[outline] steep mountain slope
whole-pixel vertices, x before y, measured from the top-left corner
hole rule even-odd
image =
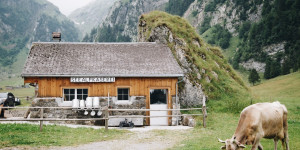
[[[233,66],[237,69],[242,66],[247,69],[255,69],[260,72],[265,72],[265,78],[272,78],[281,74],[286,74],[292,71],[297,71],[300,66],[300,27],[299,15],[300,7],[300,0],[252,0],[248,1],[236,0],[229,1],[221,0],[156,0],[152,2],[150,8],[148,0],[133,0],[129,1],[121,0],[114,4],[104,22],[99,29],[93,29],[90,34],[84,38],[84,41],[103,41],[107,42],[111,41],[136,41],[136,18],[142,13],[151,10],[159,9],[177,15],[181,15],[185,18],[196,28],[198,33],[210,44],[221,47],[226,57]]]
[[[117,0],[97,0],[93,2],[84,7],[78,9],[72,12],[68,17],[69,18],[74,22],[79,29],[80,31],[80,36],[83,37],[86,33],[90,33],[91,29],[95,27],[102,23],[108,13],[110,8],[114,3]]]
[[[300,5],[300,1],[298,0],[293,1],[277,0],[259,0],[247,1],[235,0],[231,1],[219,0],[197,0],[192,3],[184,15],[192,24],[194,26],[198,28],[198,31],[209,43],[220,46],[230,52],[227,52],[230,60],[235,68],[238,68],[240,64],[247,69],[251,69],[254,68],[261,72],[265,72],[265,78],[271,78],[282,74],[286,74],[290,72],[290,70],[297,71],[300,65],[300,54],[299,50],[300,40],[300,27],[299,15]],[[233,36],[226,36],[229,34]]]
[[[180,99],[181,104],[187,106],[193,106],[201,104],[202,97],[207,95],[209,100],[228,100],[228,107],[234,108],[239,106],[234,106],[233,101],[238,103],[240,99],[246,100],[248,96],[247,89],[242,80],[241,80],[230,66],[222,54],[219,48],[210,46],[201,39],[195,31],[195,29],[185,20],[177,16],[173,16],[164,12],[154,11],[147,14],[143,14],[140,18],[139,27],[138,41],[145,42],[158,42],[166,44],[169,46],[178,62],[185,73],[183,80],[183,82],[179,83]]]
[[[28,51],[28,48],[32,41],[52,41],[51,33],[57,31],[62,32],[62,41],[78,41],[78,32],[73,23],[60,13],[58,8],[53,5],[45,0],[33,0],[29,1],[19,0],[1,0],[0,3],[0,77],[3,78],[13,74],[17,74],[21,72],[21,70],[17,70],[13,66],[14,63],[23,64],[25,60],[26,54],[20,51]]]
[[[132,41],[136,41],[137,29],[136,25],[138,21],[138,17],[144,13],[154,10],[159,10],[164,9],[164,5],[169,1],[167,0],[120,0],[115,2],[108,14],[105,20],[98,29],[92,30],[89,36],[84,37],[83,41],[111,42]]]

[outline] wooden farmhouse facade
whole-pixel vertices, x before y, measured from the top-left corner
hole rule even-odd
[[[33,43],[22,73],[24,79],[24,83],[29,83],[38,87],[37,98],[60,98],[58,106],[72,106],[72,99],[85,100],[89,97],[99,97],[101,106],[107,106],[110,108],[128,108],[151,109],[172,109],[175,103],[176,87],[179,77],[183,77],[183,72],[168,47],[164,45],[155,43],[76,43],[50,42],[48,43]],[[162,120],[156,119],[142,118],[142,123],[135,123],[142,125],[172,125],[172,117],[166,118]],[[160,115],[172,115],[171,111],[159,113],[154,111],[152,112],[139,112],[124,115],[139,115],[143,116]],[[112,125],[118,123],[121,119],[117,120]],[[116,112],[115,115],[121,115]]]

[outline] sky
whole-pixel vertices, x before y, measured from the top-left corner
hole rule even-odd
[[[67,16],[73,11],[84,6],[93,1],[96,1],[94,0],[47,0],[57,6],[61,12],[62,13]]]

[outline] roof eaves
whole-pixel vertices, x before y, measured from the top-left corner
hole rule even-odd
[[[185,75],[184,74],[179,74],[181,73],[177,74],[147,74],[149,75],[145,74],[136,74],[120,75],[112,75],[114,74],[108,75],[110,74],[102,75],[91,75],[93,74],[86,75],[82,75],[66,74],[55,74],[51,75],[41,74],[23,74],[20,76],[25,77],[182,77]]]

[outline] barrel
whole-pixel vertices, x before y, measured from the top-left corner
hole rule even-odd
[[[93,107],[95,108],[99,108],[100,106],[100,98],[98,97],[94,97],[93,100]]]
[[[77,99],[73,99],[72,102],[72,107],[75,108],[79,108],[79,100]]]
[[[87,97],[86,102],[86,107],[88,108],[92,108],[93,106],[93,98],[91,97]]]
[[[85,100],[80,100],[80,108],[83,109],[85,108]]]

